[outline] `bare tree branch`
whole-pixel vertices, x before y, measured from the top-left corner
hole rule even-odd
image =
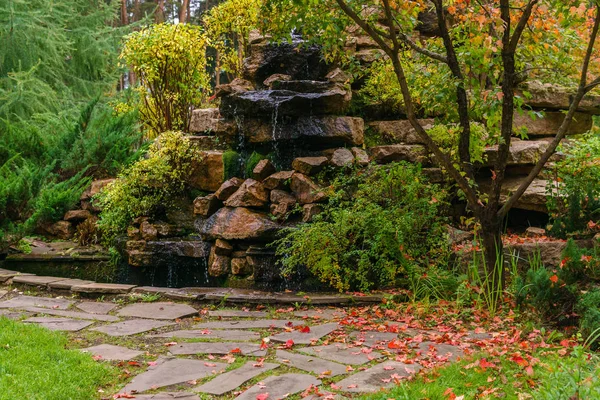
[[[596,5],[596,14],[585,57],[583,62],[579,87],[576,95],[572,102],[566,115],[555,137],[537,163],[527,177],[505,203],[498,212],[498,216],[502,218],[506,215],[512,206],[517,202],[541,171],[549,159],[554,153],[557,147],[563,139],[577,109],[586,92],[587,82],[587,75],[591,58],[594,51],[594,48],[600,26],[600,5]],[[591,83],[600,84],[599,77]]]

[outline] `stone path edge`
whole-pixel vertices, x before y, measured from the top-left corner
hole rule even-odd
[[[255,304],[286,304],[291,305],[295,304],[314,305],[370,304],[382,302],[383,294],[373,294],[366,296],[330,294],[318,293],[297,295],[290,293],[278,293],[215,287],[195,287],[178,289],[174,288],[152,287],[91,282],[80,286],[72,286],[70,290],[61,290],[85,295],[87,297],[96,297],[107,295],[138,293],[152,293],[159,294],[165,298],[175,300],[192,300],[219,303],[238,304],[242,303]],[[0,275],[5,279],[0,281],[0,287],[14,285],[35,287],[39,289],[45,289],[50,292],[55,291],[52,286],[61,282],[72,280],[71,278],[43,276],[52,284],[44,284],[34,278],[29,284],[26,279],[22,279],[17,277],[32,276],[36,275],[10,270],[0,269]],[[91,286],[94,290],[84,290]]]

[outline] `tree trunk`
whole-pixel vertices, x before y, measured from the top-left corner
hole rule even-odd
[[[127,0],[121,0],[121,25],[124,26],[129,24],[129,21],[127,7]]]
[[[182,23],[186,23],[187,21],[189,2],[189,0],[183,0],[182,5],[180,11],[179,18],[179,22]]]
[[[482,280],[487,287],[481,289],[485,290],[497,300],[500,299],[502,291],[505,286],[506,279],[502,237],[501,236],[501,222],[494,214],[492,215],[481,217],[481,224],[480,243],[483,251],[484,273]]]
[[[157,23],[161,23],[165,21],[165,17],[164,8],[165,3],[164,0],[157,0],[157,8],[155,12],[155,22]]]
[[[139,21],[141,18],[141,7],[140,0],[134,0],[133,13],[133,21]]]

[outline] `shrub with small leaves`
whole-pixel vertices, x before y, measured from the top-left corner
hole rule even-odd
[[[200,27],[187,24],[179,24],[175,25],[163,23],[147,27],[128,36],[120,57],[135,73],[140,80],[140,101],[139,110],[143,121],[152,137],[169,130],[188,130],[193,107],[201,105],[210,91],[209,78],[206,68],[206,52],[207,40]]]
[[[117,235],[125,232],[127,227],[133,219],[139,216],[153,216],[166,207],[178,196],[184,194],[187,188],[187,181],[192,171],[194,161],[199,161],[200,155],[193,145],[181,132],[165,132],[157,138],[156,142],[150,147],[146,158],[139,161],[123,172],[116,181],[109,185],[95,198],[102,210],[98,226],[105,241],[110,241]]]
[[[306,267],[322,281],[341,291],[348,290],[364,290],[395,285],[403,280],[407,286],[424,287],[412,281],[415,276],[424,275],[423,267],[436,264],[446,256],[447,245],[443,220],[438,216],[445,197],[444,191],[436,185],[429,184],[421,173],[420,167],[404,163],[395,163],[385,166],[373,166],[365,170],[359,170],[349,176],[342,175],[333,182],[329,202],[324,213],[316,217],[313,223],[301,225],[288,231],[286,236],[277,242],[277,253],[282,257],[283,275],[290,275],[299,268]]]

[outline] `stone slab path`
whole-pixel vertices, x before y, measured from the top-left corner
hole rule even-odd
[[[159,400],[181,399],[185,400],[228,399],[254,400],[260,395],[268,394],[267,400],[282,399],[290,396],[319,399],[317,393],[330,394],[327,399],[344,399],[392,386],[421,369],[420,359],[426,365],[454,361],[463,355],[463,349],[455,342],[440,343],[440,332],[424,330],[381,318],[375,331],[366,331],[355,308],[314,308],[299,310],[292,308],[211,308],[206,303],[185,301],[132,302],[136,296],[114,294],[112,300],[94,301],[87,299],[23,295],[15,290],[9,291],[1,290],[0,318],[7,317],[65,332],[71,338],[69,346],[86,352],[98,362],[114,363],[133,362],[137,368],[129,368],[132,377],[115,392],[106,395],[135,395],[136,399]],[[464,332],[464,342],[491,340],[492,335]],[[414,363],[405,364],[397,360],[410,356]],[[387,346],[392,342],[401,342],[401,346]],[[111,290],[120,291],[120,287],[111,286]]]

